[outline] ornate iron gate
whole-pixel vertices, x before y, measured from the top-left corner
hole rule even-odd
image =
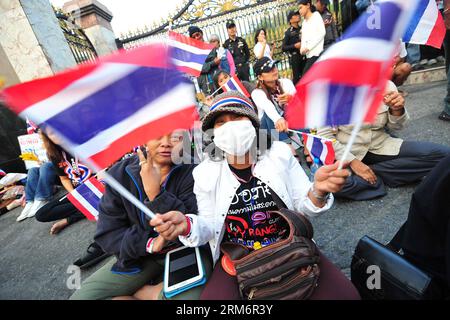
[[[226,26],[226,21],[232,19],[236,22],[238,34],[246,40],[250,48],[255,46],[254,34],[258,28],[262,27],[266,28],[268,41],[271,43],[275,43],[276,47],[273,58],[280,61],[279,68],[283,77],[291,77],[291,71],[288,56],[282,52],[281,48],[285,30],[290,26],[287,20],[287,13],[291,10],[297,10],[296,0],[188,0],[179,12],[165,22],[149,31],[140,31],[122,36],[118,40],[119,45],[126,49],[130,49],[145,44],[154,39],[166,39],[169,28],[180,33],[186,33],[189,25],[195,25],[201,28],[204,33],[205,41],[211,34],[218,34],[223,44],[228,37]],[[254,61],[253,50],[250,50],[252,55],[252,62]]]
[[[55,10],[55,12],[62,30],[70,48],[75,59],[78,64],[85,63],[83,62],[93,61],[97,58],[97,54],[94,47],[82,29],[78,26],[71,22],[69,16],[60,10]]]

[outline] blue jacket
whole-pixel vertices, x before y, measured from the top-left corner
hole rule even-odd
[[[94,239],[105,252],[116,255],[118,261],[113,267],[112,272],[130,273],[140,273],[141,262],[143,258],[149,255],[146,251],[146,245],[150,237],[155,237],[158,235],[149,224],[149,218],[140,210],[107,185],[99,207],[99,216],[96,233]],[[195,195],[193,191],[194,182],[192,174],[195,165],[183,165],[175,166],[169,174],[158,196],[151,203],[145,193],[140,174],[139,158],[134,156],[121,161],[112,167],[109,172],[113,177],[155,213],[164,213],[175,210],[185,213],[197,214],[197,204]]]

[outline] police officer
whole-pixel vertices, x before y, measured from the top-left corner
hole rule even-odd
[[[300,15],[298,11],[290,11],[287,17],[290,24],[290,28],[286,30],[285,35],[282,46],[282,50],[288,54],[290,58],[290,62],[293,72],[293,83],[296,84],[300,79],[304,65],[305,61],[304,56],[300,54],[301,40],[301,27],[299,26],[300,20]]]
[[[249,65],[250,53],[247,42],[242,38],[237,36],[236,25],[233,20],[229,20],[226,24],[227,29],[229,37],[225,42],[223,46],[224,48],[229,50],[233,56],[236,67],[236,71],[238,78],[242,81],[250,81],[250,74]]]

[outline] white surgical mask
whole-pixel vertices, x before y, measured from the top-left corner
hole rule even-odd
[[[222,125],[221,127],[214,129],[214,142],[217,147],[228,154],[236,156],[244,156],[250,149],[256,137],[256,131],[252,124],[251,120],[239,120],[237,121],[230,121]]]

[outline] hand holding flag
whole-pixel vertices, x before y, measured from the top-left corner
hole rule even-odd
[[[176,129],[190,129],[198,117],[193,85],[174,67],[170,59],[170,48],[163,43],[156,43],[127,52],[123,51],[100,60],[96,63],[84,65],[51,77],[32,81],[8,88],[2,92],[7,105],[23,118],[28,117],[45,130],[49,128],[57,134],[62,141],[62,147],[77,156],[94,169],[98,171],[110,165],[135,146],[169,133]],[[106,174],[105,181],[144,212],[151,216],[151,211],[112,178]]]

